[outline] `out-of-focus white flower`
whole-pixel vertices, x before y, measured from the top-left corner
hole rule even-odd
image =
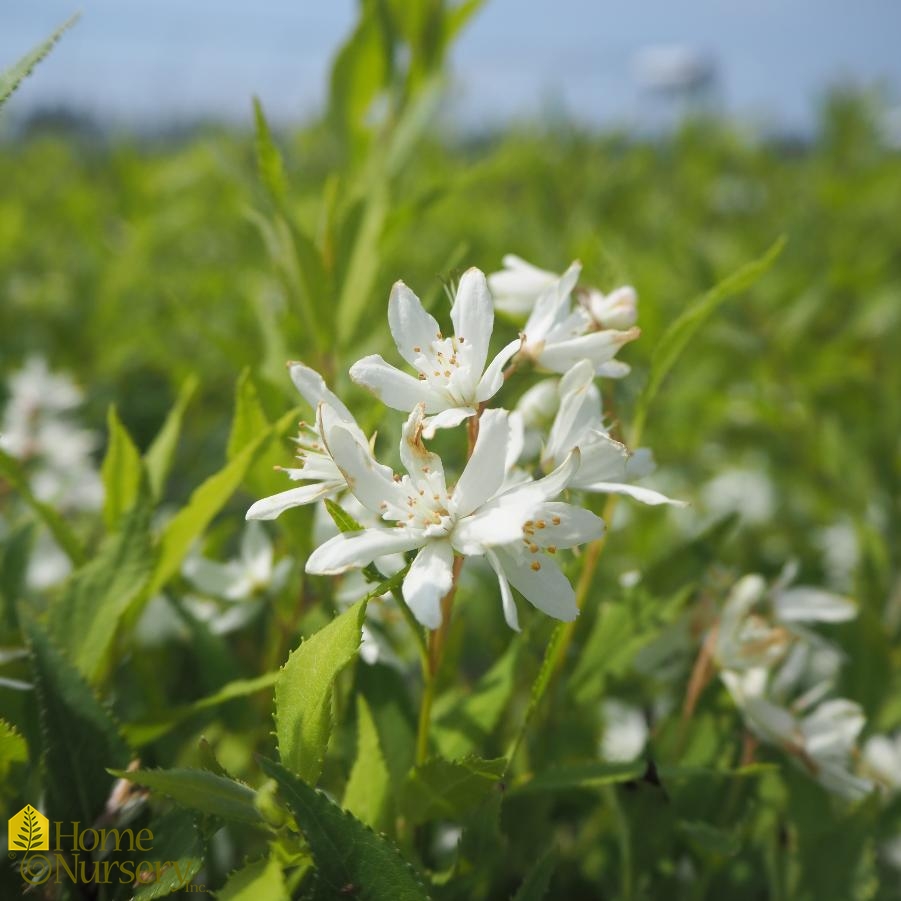
[[[817,537],[817,543],[821,551],[823,565],[831,585],[841,590],[847,590],[851,587],[854,573],[858,565],[860,557],[860,548],[856,530],[853,523],[848,520],[842,520],[821,529]]]
[[[594,372],[590,362],[584,360],[575,364],[559,382],[560,405],[542,452],[542,464],[545,469],[556,467],[577,447],[581,452],[581,464],[571,483],[572,488],[593,492],[626,495],[648,505],[671,504],[685,507],[684,502],[672,500],[656,490],[631,484],[632,480],[649,474],[654,468],[653,460],[647,448],[631,454],[624,445],[610,437],[603,425],[602,409],[600,395],[594,381]]]
[[[600,749],[603,759],[610,761],[633,761],[643,752],[649,733],[647,722],[643,712],[637,707],[615,699],[608,699],[602,703],[602,715],[604,726]]]
[[[630,366],[614,359],[620,348],[640,335],[640,330],[635,327],[624,330],[608,328],[598,330],[588,311],[580,305],[573,309],[572,294],[581,272],[581,264],[574,262],[560,278],[540,295],[523,329],[523,344],[520,355],[551,371],[564,373],[580,360],[588,360],[595,375],[619,378],[629,373]]]
[[[515,316],[527,316],[532,310],[538,298],[559,280],[559,275],[536,267],[515,254],[507,254],[503,258],[504,269],[488,275],[487,281],[497,309]]]
[[[57,544],[48,531],[40,530],[37,535],[34,545],[29,556],[26,574],[26,583],[28,587],[40,591],[62,582],[72,572],[72,564],[70,558]]]
[[[736,512],[746,523],[752,525],[765,523],[772,519],[776,501],[775,489],[772,482],[765,472],[755,469],[732,467],[720,472],[703,487],[702,492],[704,506],[719,518]]]
[[[849,800],[859,800],[874,788],[870,781],[854,774],[851,765],[856,741],[865,724],[865,718],[859,705],[846,699],[831,699],[822,702],[804,717],[766,698],[767,671],[761,667],[740,673],[726,671],[720,675],[741,712],[749,730],[764,742],[778,747],[790,754],[798,763],[829,791]]]
[[[418,404],[406,422],[399,450],[407,473],[401,479],[374,467],[366,445],[324,404],[319,407],[320,433],[352,492],[363,505],[393,525],[337,535],[315,550],[307,562],[306,571],[316,574],[336,574],[365,565],[382,554],[418,551],[402,585],[403,597],[419,621],[432,630],[441,625],[441,600],[453,584],[453,555],[486,556],[498,576],[505,615],[512,628],[519,627],[510,585],[516,587],[532,604],[555,618],[572,621],[578,613],[571,584],[553,559],[558,549],[573,547],[602,535],[603,522],[587,510],[552,501],[568,484],[579,465],[578,451],[547,477],[500,492],[505,481],[509,433],[508,413],[504,410],[488,410],[481,416],[478,438],[469,461],[452,491],[447,488],[442,460],[423,445],[424,404]]]
[[[344,477],[327,452],[317,429],[303,422],[299,436],[294,440],[298,447],[299,467],[282,469],[293,481],[304,481],[308,483],[300,487],[287,490],[255,502],[246,513],[247,520],[273,520],[287,509],[308,504],[339,493],[347,487]],[[365,438],[351,413],[339,398],[327,387],[323,378],[312,369],[300,363],[289,363],[290,376],[296,388],[315,412],[321,403],[328,404],[340,419],[365,443]]]
[[[189,556],[182,567],[183,575],[200,591],[208,595],[228,601],[243,601],[266,592],[276,592],[285,585],[292,563],[287,557],[275,564],[272,544],[263,526],[256,522],[250,522],[245,529],[241,540],[239,557],[222,563],[199,556]]]
[[[478,406],[495,395],[504,383],[503,368],[520,347],[520,340],[511,341],[486,367],[494,320],[494,307],[484,274],[471,267],[461,278],[451,312],[454,334],[445,338],[436,320],[423,307],[418,297],[402,282],[397,282],[391,292],[388,309],[389,326],[399,353],[417,372],[416,378],[387,363],[380,355],[370,355],[355,363],[349,372],[353,380],[369,390],[391,408],[408,413],[422,403],[426,412],[433,415],[423,424],[427,438],[438,428],[453,427],[476,413]]]
[[[596,329],[628,329],[636,324],[638,298],[635,288],[626,284],[605,295],[597,289],[589,289],[580,296],[580,302],[591,318]]]
[[[881,735],[871,736],[864,745],[862,753],[865,770],[884,791],[895,792],[901,790],[901,731],[892,737]]]
[[[100,440],[94,432],[81,428],[72,419],[72,414],[82,402],[82,393],[68,375],[51,372],[43,358],[30,358],[21,369],[11,375],[8,382],[9,397],[0,426],[0,447],[23,463],[27,469],[31,489],[39,499],[65,510],[97,510],[102,503],[104,490],[92,457]]]

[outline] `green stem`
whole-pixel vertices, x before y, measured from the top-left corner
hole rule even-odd
[[[428,742],[432,703],[434,698],[435,679],[428,666],[423,669],[424,684],[420,707],[417,734],[415,763],[418,767],[425,762],[428,756]]]

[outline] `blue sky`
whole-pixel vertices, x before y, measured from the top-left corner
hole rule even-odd
[[[649,45],[685,44],[711,55],[718,65],[722,103],[731,112],[797,128],[807,125],[825,86],[849,78],[863,84],[881,80],[897,93],[901,87],[901,0],[634,0],[630,4],[599,0],[490,0],[466,32],[454,55],[453,110],[468,125],[532,113],[557,104],[590,122],[637,121],[645,111],[632,69],[636,52]],[[249,118],[249,97],[259,93],[273,118],[286,122],[317,110],[323,99],[329,58],[353,21],[355,0],[157,0],[83,0],[83,19],[28,82],[15,101],[20,112],[41,104],[64,102],[125,122],[181,120],[209,114],[243,122]],[[78,7],[66,0],[3,0],[0,10],[0,66],[14,60]]]

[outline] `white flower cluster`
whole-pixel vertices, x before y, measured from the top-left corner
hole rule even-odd
[[[413,370],[413,375],[372,354],[350,368],[350,377],[393,409],[408,413],[399,448],[405,472],[399,475],[375,459],[373,446],[343,403],[316,372],[300,363],[288,364],[294,385],[316,412],[316,426],[303,426],[297,441],[299,466],[285,470],[289,478],[304,484],[253,504],[247,519],[273,519],[289,508],[348,492],[373,518],[362,530],[329,537],[307,560],[306,571],[315,574],[338,574],[392,554],[416,552],[402,585],[403,598],[421,623],[432,630],[442,625],[441,599],[453,588],[459,558],[484,557],[496,573],[505,616],[510,627],[519,629],[512,587],[549,616],[569,622],[578,614],[574,591],[557,561],[557,553],[600,538],[605,523],[585,508],[558,498],[567,490],[625,493],[648,504],[670,502],[663,495],[628,483],[652,468],[647,452],[633,457],[604,427],[599,393],[594,381],[597,376],[621,377],[629,368],[613,358],[620,347],[637,337],[635,292],[625,287],[606,298],[598,292],[576,292],[579,264],[559,277],[507,257],[507,269],[488,278],[475,268],[462,275],[450,313],[452,329],[447,334],[406,285],[398,281],[388,300],[388,322],[399,354]],[[467,423],[470,439],[468,461],[456,481],[450,482],[442,459],[424,444],[439,430]],[[564,375],[560,380],[542,382],[515,412],[489,405],[512,373],[528,365]],[[521,335],[489,359],[496,306],[529,314]],[[536,391],[544,393],[543,409],[556,415],[544,436],[530,412]]]
[[[8,399],[0,426],[0,447],[23,463],[28,470],[31,489],[39,499],[64,510],[96,510],[101,506],[103,498],[102,484],[91,455],[100,443],[97,434],[73,423],[72,414],[83,402],[82,392],[66,374],[51,372],[43,359],[30,357],[22,368],[12,373],[8,380]]]
[[[833,623],[851,620],[858,612],[851,600],[810,586],[793,585],[794,567],[789,567],[771,587],[758,575],[748,575],[737,582],[730,593],[713,636],[713,654],[721,678],[739,708],[747,726],[759,740],[785,750],[825,788],[847,799],[857,799],[869,793],[873,783],[855,773],[856,742],[866,722],[861,706],[849,700],[828,697],[843,657],[833,645],[808,627],[813,623]]]

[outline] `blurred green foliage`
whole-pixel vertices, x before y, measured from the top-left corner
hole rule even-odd
[[[877,850],[901,828],[899,802],[844,807],[776,754],[759,753],[766,766],[742,770],[741,721],[722,689],[710,687],[687,725],[672,717],[651,737],[650,763],[619,765],[598,760],[599,702],[610,693],[654,712],[663,699],[680,703],[687,672],[667,687],[636,668],[636,660],[684,609],[720,601],[728,584],[745,571],[773,575],[795,557],[808,584],[832,585],[857,597],[860,616],[830,632],[847,654],[839,691],[864,705],[872,731],[901,727],[901,243],[901,155],[885,144],[869,105],[849,95],[834,94],[809,142],[765,138],[721,122],[700,119],[658,139],[588,131],[561,121],[465,137],[435,123],[447,48],[476,5],[362,3],[359,24],[336,59],[324,121],[290,133],[272,133],[257,103],[255,136],[211,129],[177,140],[34,133],[0,146],[0,310],[0,355],[6,375],[33,353],[75,376],[86,392],[85,423],[110,435],[102,454],[107,495],[103,518],[75,517],[74,558],[89,558],[64,587],[41,593],[24,586],[21,559],[31,542],[32,512],[16,514],[0,562],[4,659],[0,756],[4,810],[46,797],[56,811],[94,817],[130,755],[172,772],[146,780],[159,791],[137,821],[192,834],[203,851],[206,886],[248,887],[265,897],[425,897],[480,898],[762,898],[899,898],[898,876]],[[348,382],[347,365],[365,353],[390,350],[384,312],[391,283],[402,277],[441,318],[449,306],[443,288],[470,264],[491,272],[510,251],[557,272],[579,257],[588,282],[606,289],[627,281],[639,290],[642,337],[621,354],[635,369],[629,379],[604,384],[608,416],[628,427],[660,337],[696,296],[770,247],[783,234],[788,244],[768,274],[716,312],[663,383],[642,432],[660,462],[659,483],[693,506],[679,513],[622,506],[561,677],[538,676],[551,625],[534,615],[519,639],[504,627],[493,584],[478,569],[466,573],[440,678],[432,741],[447,756],[411,770],[418,684],[384,663],[349,668],[351,619],[327,626],[337,608],[331,586],[301,572],[311,542],[312,510],[291,510],[271,530],[278,552],[296,559],[289,581],[242,630],[219,635],[183,601],[191,589],[178,571],[195,538],[211,557],[229,556],[249,501],[285,486],[271,465],[290,462],[297,400],[283,369],[286,358],[309,362],[339,389],[389,459],[395,436],[378,407]],[[298,722],[303,745],[260,767],[252,755],[274,756],[271,688],[279,680],[283,722]],[[314,690],[287,682],[318,643],[329,666]],[[846,562],[828,537],[838,527],[858,551]],[[352,821],[308,785],[318,782],[355,814]],[[740,488],[727,504],[710,483],[727,476]],[[168,796],[197,813],[193,823],[165,811]],[[361,823],[387,832],[417,873]],[[522,745],[509,774],[498,762],[521,737]],[[522,726],[535,676],[539,686],[529,727]],[[633,569],[644,576],[636,589],[618,578]],[[77,735],[86,753],[68,756],[66,742]],[[516,336],[516,324],[503,323],[498,341]]]

